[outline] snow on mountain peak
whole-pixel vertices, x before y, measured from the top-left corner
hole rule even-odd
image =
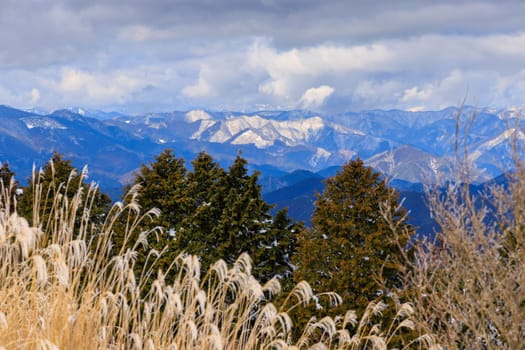
[[[186,122],[191,123],[201,120],[207,120],[212,119],[212,116],[206,112],[202,110],[195,110],[188,112],[185,114],[185,118],[184,118]]]
[[[308,141],[317,135],[318,132],[326,126],[324,120],[318,116],[299,120],[289,120],[281,121],[263,118],[257,115],[252,116],[242,115],[217,122],[220,126],[209,129],[217,123],[215,122],[202,122],[198,131],[192,135],[192,138],[212,142],[222,143],[230,141],[234,144],[252,144],[259,148],[266,148],[272,146],[276,141],[280,141],[289,146],[294,146]],[[210,130],[209,134],[204,131]]]
[[[352,134],[357,135],[364,136],[367,134],[362,131],[355,129],[343,126],[339,124],[335,123],[330,123],[329,126],[337,132],[343,134]]]
[[[520,141],[525,141],[525,135],[522,131],[515,128],[510,128],[504,131],[497,136],[491,139],[486,141],[480,145],[473,151],[469,155],[469,161],[476,161],[482,156],[490,150],[503,143],[508,142],[510,146],[512,141],[514,137]]]
[[[207,130],[211,127],[217,123],[217,121],[205,119],[202,119],[200,122],[199,128],[196,132],[191,135],[190,139],[195,140],[201,140],[201,139],[206,131]]]
[[[230,143],[235,144],[253,144],[260,149],[269,147],[274,144],[274,140],[266,138],[259,134],[251,130],[247,130],[247,131],[243,133],[236,138]]]
[[[30,117],[26,118],[22,118],[22,120],[25,124],[28,129],[38,128],[47,129],[67,129],[67,127],[56,121],[50,118],[44,117]]]
[[[330,152],[322,148],[318,147],[316,150],[316,152],[311,158],[309,162],[309,163],[313,168],[317,167],[320,161],[325,161],[331,156]]]

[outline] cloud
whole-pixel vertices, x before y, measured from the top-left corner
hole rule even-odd
[[[498,33],[514,33],[522,31],[525,20],[525,3],[521,1],[507,1],[504,6],[499,2],[486,0],[425,2],[413,0],[393,3],[387,0],[364,2],[338,0],[316,1],[310,0],[298,2],[293,0],[275,1],[251,1],[229,0],[215,2],[196,0],[189,2],[155,0],[146,2],[137,0],[124,1],[116,0],[73,1],[69,0],[37,1],[1,1],[0,40],[3,44],[3,57],[0,62],[7,65],[41,66],[46,64],[81,62],[85,64],[98,52],[108,52],[117,54],[124,48],[131,56],[149,50],[152,55],[161,55],[168,47],[164,44],[168,41],[176,47],[180,41],[189,50],[205,41],[212,42],[243,38],[267,37],[272,39],[277,49],[286,51],[293,48],[310,47],[328,43],[337,43],[343,46],[352,46],[385,40],[398,39],[404,40],[416,36],[448,34],[483,36]]]
[[[16,96],[34,88],[41,93],[40,104],[65,105],[111,106],[115,108],[140,103],[162,109],[197,107],[217,109],[253,109],[260,104],[274,108],[295,108],[299,105],[305,108],[349,108],[356,109],[379,108],[410,108],[416,105],[434,109],[458,103],[467,92],[481,104],[520,105],[521,80],[515,78],[522,69],[525,53],[515,47],[525,47],[525,34],[518,33],[478,37],[433,35],[399,40],[384,40],[363,45],[324,44],[286,50],[278,50],[270,39],[260,38],[249,40],[215,43],[212,50],[203,45],[199,49],[195,47],[183,57],[169,61],[170,54],[150,62],[146,56],[137,61],[122,56],[119,66],[103,63],[113,57],[99,56],[100,64],[82,67],[71,65],[29,70],[3,70],[3,76],[17,84],[4,85],[5,95]],[[313,90],[324,86],[332,88],[329,99],[321,94],[327,89]],[[34,104],[30,97],[22,105]],[[154,89],[143,90],[148,86]]]
[[[481,105],[501,106],[523,104],[525,48],[525,2],[513,0],[503,3],[494,0],[456,1],[448,0],[437,2],[409,0],[401,2],[380,1],[310,0],[254,1],[232,0],[213,2],[203,0],[185,1],[55,0],[49,2],[0,0],[0,102],[25,107],[36,103],[56,107],[67,105],[85,105],[91,107],[142,110],[149,108],[160,110],[195,107],[213,109],[295,108],[300,105],[326,109],[405,108],[417,107],[437,108],[458,103],[467,93]],[[335,90],[323,98],[323,85]]]
[[[32,88],[31,91],[31,97],[30,102],[32,106],[35,106],[38,102],[40,99],[40,92],[38,89],[34,88]]]
[[[118,39],[124,41],[133,41],[137,42],[142,43],[149,41],[163,41],[171,39],[176,39],[176,33],[169,30],[153,28],[145,25],[132,25],[126,27],[119,31],[117,35]]]
[[[323,85],[316,88],[311,88],[306,91],[300,99],[299,104],[301,107],[306,109],[320,107],[330,95],[332,95],[335,89],[327,85]]]
[[[293,48],[293,49],[280,52],[263,42],[259,42],[251,48],[250,55],[250,60],[253,66],[258,66],[267,72],[270,77],[276,80],[285,76],[293,77],[293,76],[325,74],[336,74],[357,71],[372,71],[385,68],[391,58],[391,54],[388,47],[383,44],[359,45],[352,46],[332,45],[322,45],[307,47],[300,49]]]
[[[431,96],[432,92],[432,88],[430,87],[426,89],[421,90],[419,87],[415,86],[413,87],[405,90],[402,97],[401,98],[401,102],[406,102],[410,103],[415,102],[421,102],[426,100]]]
[[[305,90],[317,85],[322,85],[324,81],[329,81],[331,86],[338,85],[338,87],[344,84],[343,79],[349,80],[345,84],[352,83],[352,75],[361,75],[363,71],[370,72],[377,70],[385,69],[389,62],[390,54],[385,46],[381,44],[349,46],[323,45],[280,51],[270,46],[270,41],[258,40],[250,49],[248,53],[248,60],[253,70],[263,72],[263,76],[259,85],[259,91],[264,94],[274,96],[289,104],[301,99]],[[341,86],[341,91],[347,90]]]
[[[183,94],[189,97],[204,97],[210,95],[211,91],[211,88],[209,84],[203,77],[199,77],[198,81],[194,84],[193,85],[189,85],[183,88],[182,91]]]
[[[141,85],[140,80],[125,72],[113,72],[109,75],[92,73],[74,69],[69,67],[62,70],[62,77],[58,84],[58,90],[66,95],[73,96],[80,99],[85,100],[86,98],[98,103],[110,103],[111,101],[120,102],[124,100]]]

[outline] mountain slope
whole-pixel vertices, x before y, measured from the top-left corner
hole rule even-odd
[[[314,173],[314,176],[303,178],[295,172],[298,177],[298,182],[291,181],[291,185],[286,186],[275,191],[264,194],[264,198],[268,203],[275,204],[274,211],[287,208],[290,217],[298,221],[303,221],[307,226],[311,226],[311,218],[315,209],[315,202],[318,193],[322,193],[325,186],[324,181],[325,179]],[[436,223],[432,220],[425,195],[422,191],[408,190],[400,190],[400,194],[399,198],[403,201],[403,205],[409,212],[408,222],[416,227],[419,234],[425,236],[432,236],[437,229]],[[294,172],[285,176],[289,178],[294,177]],[[417,187],[414,183],[413,187]]]
[[[61,110],[45,116],[14,110],[3,106],[0,110],[0,161],[8,161],[15,172],[22,174],[24,178],[30,175],[31,168],[33,163],[39,166],[43,165],[55,150],[63,153],[66,158],[72,159],[75,165],[80,168],[85,165],[89,166],[91,178],[95,179],[105,187],[120,187],[119,178],[125,173],[137,167],[141,161],[155,153],[156,144],[128,133],[118,127],[106,124],[102,121],[77,114],[67,110]]]
[[[449,108],[441,111],[413,112],[395,110],[387,111],[378,110],[324,115],[307,111],[262,111],[251,113],[203,111],[199,110],[156,113],[134,116],[76,108],[41,114],[35,110],[23,111],[0,105],[0,156],[14,165],[18,172],[26,175],[30,170],[22,168],[35,161],[40,164],[46,161],[54,149],[73,159],[76,166],[89,165],[94,179],[103,179],[114,187],[125,181],[142,162],[148,162],[165,148],[173,148],[176,155],[188,159],[203,150],[208,152],[223,165],[228,165],[240,151],[254,168],[268,166],[287,172],[299,169],[315,172],[331,167],[337,167],[356,157],[361,157],[367,164],[387,173],[393,180],[426,183],[431,183],[440,177],[447,177],[454,155],[455,137],[465,141],[467,149],[471,152],[473,164],[478,166],[476,181],[485,181],[501,173],[503,165],[510,159],[509,134],[506,125],[524,126],[513,111],[464,108],[458,120],[458,108]],[[267,177],[268,192],[290,184],[282,182]],[[477,116],[471,124],[471,115]]]

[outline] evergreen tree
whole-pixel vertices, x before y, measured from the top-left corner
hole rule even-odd
[[[15,199],[18,193],[19,186],[19,182],[15,180],[15,173],[10,169],[8,161],[0,164],[0,180],[1,184],[0,189],[0,205],[4,206],[10,206],[10,211],[14,211],[16,200]],[[2,197],[6,196],[10,197],[8,201],[3,198]]]
[[[265,227],[266,222],[272,220],[269,212],[270,206],[260,198],[260,188],[257,183],[258,175],[256,174],[249,176],[246,167],[246,160],[238,156],[230,167],[228,172],[223,180],[223,189],[226,193],[222,210],[221,220],[215,225],[214,230],[217,234],[221,233],[218,240],[215,245],[215,253],[217,257],[221,257],[231,264],[242,252],[249,252],[251,256],[255,251],[258,235]]]
[[[0,181],[3,183],[4,187],[9,187],[12,178],[13,179],[15,175],[15,173],[10,169],[8,161],[1,163],[0,164]]]
[[[247,162],[239,154],[226,173],[215,164],[208,155],[201,153],[194,163],[194,171],[188,177],[196,182],[205,181],[200,185],[203,200],[189,220],[193,224],[184,227],[185,231],[181,232],[181,249],[201,256],[203,268],[207,267],[220,258],[232,264],[241,253],[246,252],[253,258],[253,274],[264,282],[274,276],[289,277],[292,270],[290,261],[292,253],[295,248],[295,231],[285,211],[278,213],[275,221],[270,213],[271,206],[262,199],[260,186],[258,182],[258,173],[249,175],[246,166]]]
[[[279,213],[274,221],[270,212],[271,206],[262,199],[257,173],[249,175],[246,166],[246,160],[238,156],[226,172],[205,152],[200,153],[192,162],[193,171],[187,172],[181,159],[175,158],[169,149],[160,155],[148,166],[142,166],[135,179],[135,184],[141,184],[138,201],[145,211],[154,207],[161,209],[160,219],[152,221],[151,226],[158,225],[170,234],[163,234],[155,245],[159,250],[167,247],[168,251],[165,257],[164,267],[178,254],[182,251],[200,256],[203,271],[220,258],[230,263],[234,262],[241,253],[248,252],[254,260],[254,274],[264,281],[276,275],[288,277],[292,270],[290,261],[295,245],[294,227],[288,219],[285,212]]]
[[[107,194],[100,192],[96,186],[94,187],[86,182],[86,174],[77,170],[72,164],[71,160],[64,159],[62,155],[55,151],[50,159],[42,168],[39,172],[34,174],[33,178],[28,180],[28,185],[21,187],[22,193],[19,197],[17,209],[18,213],[23,216],[32,224],[38,224],[34,221],[37,219],[43,230],[51,230],[53,227],[53,221],[59,209],[57,200],[61,195],[70,200],[80,192],[82,192],[83,199],[78,208],[76,213],[69,213],[71,217],[75,216],[75,227],[78,228],[83,214],[79,211],[89,210],[89,222],[96,225],[102,225],[105,219],[105,215],[111,204],[111,199]],[[87,196],[90,190],[95,191],[93,195]]]
[[[182,158],[177,158],[171,149],[166,149],[157,156],[148,165],[142,164],[140,170],[136,172],[133,185],[139,185],[137,201],[143,212],[156,208],[160,210],[160,215],[149,220],[143,220],[133,233],[125,248],[135,245],[141,232],[150,232],[147,240],[148,246],[140,246],[135,248],[138,253],[135,272],[140,273],[144,268],[146,262],[155,264],[155,269],[166,271],[179,252],[174,240],[176,233],[182,227],[182,222],[190,212],[190,199],[187,195],[186,169]],[[123,229],[117,229],[115,236],[115,250],[121,250],[123,243]],[[163,253],[159,259],[149,256],[150,248]],[[124,191],[126,195],[132,186],[127,186]]]
[[[209,261],[215,254],[215,246],[212,235],[216,226],[221,220],[225,197],[224,179],[227,173],[220,166],[207,152],[202,152],[192,161],[193,171],[188,173],[187,180],[188,195],[190,202],[190,214],[183,219],[182,227],[177,233],[177,245],[180,250],[199,255],[204,259],[207,265],[214,261]]]
[[[264,281],[268,280],[277,273],[285,280],[284,286],[286,287],[286,283],[291,281],[293,270],[291,263],[292,256],[295,254],[297,233],[304,229],[303,223],[294,223],[287,215],[287,210],[283,209],[277,212],[267,230],[264,228],[260,236],[262,249],[258,249],[253,252],[252,257],[257,264],[255,270],[260,279]]]
[[[380,174],[365,166],[362,160],[358,159],[347,163],[337,175],[327,180],[324,192],[318,196],[312,220],[313,230],[303,230],[298,239],[298,250],[295,260],[297,269],[294,273],[294,281],[307,280],[317,292],[324,291],[335,291],[343,297],[343,305],[334,312],[352,309],[362,312],[369,302],[379,297],[388,295],[390,290],[400,286],[399,267],[396,257],[400,257],[402,253],[399,247],[405,247],[413,231],[412,227],[404,222],[406,211],[398,204],[398,194],[385,183]],[[381,208],[389,212],[395,223],[399,225],[397,232],[404,234],[400,237],[393,233],[381,212]]]
[[[155,160],[148,165],[143,164],[138,172],[135,173],[134,185],[140,185],[139,194],[139,204],[145,210],[152,208],[157,208],[161,210],[162,214],[159,218],[152,221],[150,226],[160,226],[166,229],[167,234],[172,234],[179,229],[182,221],[186,216],[190,207],[189,199],[187,195],[186,171],[184,159],[176,157],[171,149],[167,149],[154,158]]]

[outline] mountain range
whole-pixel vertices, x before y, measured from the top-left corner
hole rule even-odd
[[[189,153],[204,149],[220,160],[229,161],[240,150],[250,163],[258,167],[270,166],[288,172],[299,169],[317,172],[332,166],[339,166],[358,155],[368,164],[398,180],[423,183],[434,183],[439,176],[445,176],[450,170],[458,139],[461,147],[466,146],[472,162],[476,169],[475,181],[485,181],[498,175],[509,156],[510,140],[513,134],[508,129],[520,122],[518,113],[510,110],[475,109],[467,106],[461,110],[451,108],[433,112],[382,111],[378,110],[328,115],[322,115],[307,111],[264,111],[252,113],[195,111],[151,114],[140,116],[117,116],[103,122],[127,131],[134,136],[167,147]],[[521,131],[518,136],[523,139]]]
[[[80,108],[72,108],[46,112],[35,110],[22,110],[0,105],[0,161],[7,161],[19,177],[28,178],[33,164],[41,167],[55,150],[61,153],[78,167],[89,166],[89,176],[116,197],[123,184],[127,183],[141,163],[149,162],[165,148],[172,148],[177,156],[190,160],[200,151],[207,151],[224,166],[228,166],[240,151],[252,170],[258,170],[265,198],[276,203],[278,197],[286,199],[277,204],[282,206],[296,198],[291,194],[306,195],[312,201],[314,190],[322,190],[322,179],[335,174],[341,165],[355,157],[360,157],[365,163],[386,174],[395,186],[404,191],[421,193],[421,184],[430,184],[449,178],[455,156],[466,151],[473,166],[473,182],[483,183],[501,174],[511,159],[513,136],[525,141],[522,131],[524,125],[517,110],[509,109],[498,110],[468,107],[416,112],[393,110],[380,110],[327,114],[301,110],[244,112],[216,112],[199,110],[129,115],[116,112],[104,112]],[[299,201],[295,200],[295,211],[308,212],[300,208]]]

